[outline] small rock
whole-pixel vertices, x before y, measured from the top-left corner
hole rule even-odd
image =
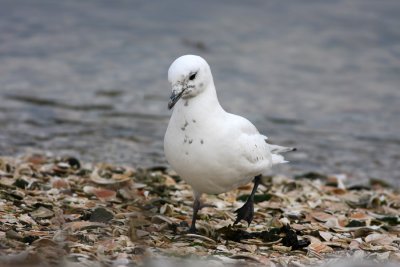
[[[152,217],[151,222],[157,224],[165,223],[170,224],[174,223],[173,222],[172,220],[165,216],[160,215],[156,215]]]
[[[54,216],[54,212],[46,208],[41,206],[42,207],[40,207],[34,211],[30,213],[31,217],[35,219],[40,219],[49,218]]]
[[[115,191],[103,188],[98,188],[91,186],[84,186],[83,190],[85,193],[94,195],[99,199],[103,201],[115,201],[116,199],[116,193]]]
[[[15,182],[14,179],[3,177],[1,177],[0,180],[0,185],[8,188],[13,188]]]
[[[57,166],[59,169],[66,170],[70,168],[70,165],[67,163],[61,162],[57,164]]]
[[[20,234],[13,230],[8,230],[6,233],[6,238],[17,240],[21,241],[23,238]]]
[[[13,185],[22,189],[25,189],[29,184],[29,182],[27,180],[22,177],[20,178],[19,178],[16,180],[15,181]]]
[[[58,189],[69,189],[70,187],[69,183],[66,179],[58,178],[53,178],[51,182],[52,183],[52,187]]]
[[[89,221],[94,222],[98,222],[107,223],[114,218],[114,214],[108,210],[102,207],[98,208],[97,208],[91,213]]]
[[[70,157],[66,159],[67,163],[73,168],[75,169],[79,169],[81,168],[81,164],[80,164],[79,160],[73,157]]]
[[[85,229],[90,229],[88,228],[94,229],[92,228],[106,227],[107,225],[103,223],[86,221],[76,221],[74,222],[66,223],[63,230],[75,232],[75,231],[79,231]]]
[[[63,174],[67,174],[69,169],[72,167],[67,163],[63,162],[60,162],[58,163],[53,167],[53,171],[57,174],[61,175]]]
[[[11,190],[10,192],[10,196],[11,195],[17,199],[21,200],[25,197],[25,193],[23,191],[19,190]]]
[[[37,225],[37,223],[27,214],[21,214],[18,218],[20,222],[21,222],[28,225]]]
[[[136,236],[139,238],[143,238],[144,236],[148,236],[150,233],[146,231],[138,229],[137,231],[136,229]]]

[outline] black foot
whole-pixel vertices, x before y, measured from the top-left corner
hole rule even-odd
[[[187,233],[190,234],[198,234],[198,232],[197,228],[192,225],[188,231]]]
[[[236,214],[237,212],[237,218],[234,223],[234,225],[238,223],[242,220],[244,220],[249,223],[248,224],[249,226],[252,221],[254,216],[254,206],[253,201],[248,200],[243,206],[235,211]]]

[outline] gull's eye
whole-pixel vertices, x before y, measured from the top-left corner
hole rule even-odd
[[[197,73],[193,73],[195,74],[191,74],[189,77],[189,80],[194,80],[196,76]]]

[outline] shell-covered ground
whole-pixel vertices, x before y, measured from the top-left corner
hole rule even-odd
[[[56,158],[39,155],[31,155],[16,158],[0,157],[0,266],[132,266],[163,262],[186,261],[206,262],[211,265],[238,264],[273,266],[305,266],[336,262],[345,258],[351,261],[366,259],[376,263],[400,261],[400,210],[400,194],[380,181],[371,181],[371,185],[346,187],[343,175],[332,176],[310,173],[294,178],[280,176],[264,177],[255,197],[255,217],[250,226],[244,223],[232,227],[235,216],[234,211],[242,205],[253,187],[249,184],[233,191],[215,196],[204,196],[204,201],[217,207],[201,209],[198,219],[199,234],[187,234],[191,218],[193,197],[190,187],[173,172],[162,167],[141,169],[130,166],[118,166],[102,163],[96,164],[82,163],[74,158]]]

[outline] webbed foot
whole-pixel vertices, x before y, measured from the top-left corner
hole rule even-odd
[[[236,214],[237,212],[237,217],[234,223],[234,225],[238,223],[242,220],[244,220],[250,225],[253,219],[254,215],[254,205],[253,200],[248,200],[243,206],[235,211]]]

